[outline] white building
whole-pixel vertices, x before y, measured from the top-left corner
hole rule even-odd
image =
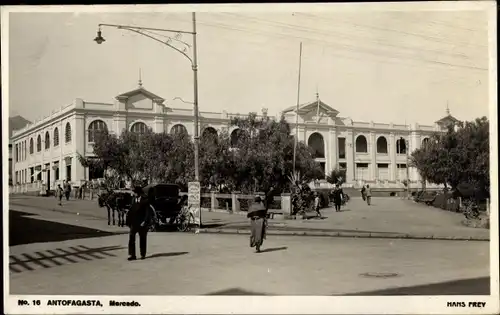
[[[13,133],[11,141],[16,149],[13,169],[16,191],[23,191],[34,186],[30,183],[42,182],[48,189],[52,189],[64,179],[68,179],[77,187],[81,181],[102,177],[97,171],[82,167],[77,158],[79,153],[85,156],[92,156],[92,144],[95,130],[106,128],[112,132],[119,133],[125,129],[140,131],[148,127],[157,132],[187,132],[194,135],[193,109],[167,108],[163,98],[148,91],[140,83],[138,89],[116,96],[114,103],[88,102],[77,98],[70,104],[61,108]],[[368,182],[375,187],[388,187],[401,186],[401,181],[406,178],[407,149],[412,150],[419,148],[429,135],[436,131],[442,131],[447,123],[457,121],[450,114],[437,122],[434,126],[391,124],[368,122],[356,122],[351,119],[338,117],[339,112],[327,105],[317,97],[318,100],[299,106],[298,139],[315,148],[317,159],[327,172],[338,167],[347,169],[347,183],[355,185]],[[232,114],[200,111],[200,134],[217,131],[228,127],[231,118],[238,115]],[[283,111],[295,134],[295,105]],[[410,179],[416,185],[419,180],[416,170],[410,169]]]

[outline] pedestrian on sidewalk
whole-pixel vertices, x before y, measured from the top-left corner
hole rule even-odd
[[[266,236],[266,228],[267,212],[266,207],[263,202],[260,196],[256,196],[253,203],[248,210],[247,217],[251,219],[250,224],[251,231],[250,242],[250,247],[256,247],[256,252],[260,252],[260,249]]]
[[[336,212],[340,212],[341,207],[342,203],[343,194],[343,190],[341,189],[339,184],[337,184],[333,192],[333,199],[335,207]]]
[[[147,250],[147,234],[149,227],[148,225],[151,220],[151,214],[149,201],[144,195],[142,187],[136,186],[133,191],[134,197],[131,208],[127,215],[126,222],[130,229],[128,249],[129,255],[128,261],[136,260],[136,234],[139,234],[139,242],[141,259],[145,259]]]
[[[366,188],[364,184],[361,190],[361,193],[363,201],[366,201]]]
[[[62,206],[62,200],[63,196],[64,192],[63,194],[63,188],[62,190],[61,184],[57,184],[59,185],[57,186],[55,194],[56,198],[57,199],[59,200],[58,205]]]
[[[66,180],[64,183],[64,190],[65,196],[67,201],[69,201],[69,199],[71,191],[71,185],[69,181],[70,180]]]
[[[321,204],[319,195],[317,191],[315,192],[314,193],[314,210],[316,211],[317,217],[323,218],[320,212],[320,206]]]
[[[365,191],[367,204],[370,205],[371,205],[371,196],[372,194],[371,189],[369,185],[366,185],[366,189]]]

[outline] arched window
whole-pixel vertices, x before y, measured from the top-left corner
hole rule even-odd
[[[42,142],[41,137],[42,136],[38,135],[37,140],[37,152],[40,152],[42,149]]]
[[[68,143],[72,141],[72,132],[70,123],[68,122],[65,127],[65,142]]]
[[[206,141],[211,141],[212,143],[216,143],[218,139],[218,134],[216,129],[212,127],[207,127],[203,130],[202,135],[202,139],[204,139]]]
[[[48,131],[45,134],[45,148],[46,150],[50,148],[50,135]]]
[[[308,146],[312,148],[314,152],[313,153],[313,157],[316,158],[324,158],[325,156],[325,149],[323,136],[319,133],[316,132],[312,134],[311,135],[308,140]]]
[[[30,139],[29,148],[29,153],[32,154],[34,153],[34,142],[33,138]]]
[[[230,137],[231,147],[235,147],[237,146],[242,134],[242,133],[241,129],[236,129],[232,131]]]
[[[401,138],[396,141],[396,150],[397,154],[406,154],[406,149],[407,151],[406,144],[406,140],[403,138]]]
[[[131,132],[138,133],[145,133],[148,129],[147,125],[145,123],[141,122],[135,122],[131,127]]]
[[[422,145],[424,146],[428,144],[429,143],[429,139],[430,138],[426,137],[422,140]]]
[[[365,136],[361,135],[357,137],[355,143],[356,148],[356,152],[365,153],[369,152],[368,151],[367,141]]]
[[[186,135],[188,134],[187,130],[185,126],[181,124],[175,124],[171,129],[170,133],[173,135],[186,134]]]
[[[218,135],[217,130],[215,128],[211,127],[207,127],[203,130],[202,137],[209,137],[207,136],[217,137]]]
[[[382,136],[377,139],[377,153],[387,154],[388,152],[388,148],[387,141],[385,137]]]
[[[59,132],[57,126],[54,130],[53,139],[54,145],[53,143],[54,147],[59,145]]]
[[[88,142],[94,142],[96,134],[100,131],[103,131],[107,130],[107,126],[104,121],[100,120],[94,120],[94,121],[90,123],[88,130]]]

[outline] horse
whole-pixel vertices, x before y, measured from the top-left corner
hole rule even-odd
[[[107,208],[108,216],[108,225],[111,225],[111,215],[113,225],[115,225],[115,211],[118,215],[118,226],[123,227],[125,226],[125,217],[126,213],[132,202],[132,195],[127,192],[117,192],[109,190],[98,196],[98,203],[101,208],[105,206]]]

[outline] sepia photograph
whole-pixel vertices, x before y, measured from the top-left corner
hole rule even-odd
[[[97,6],[34,6],[2,7],[2,82],[4,221],[4,302],[6,314],[62,313],[340,313],[494,313],[499,312],[496,47],[496,3],[488,2],[410,3]]]

